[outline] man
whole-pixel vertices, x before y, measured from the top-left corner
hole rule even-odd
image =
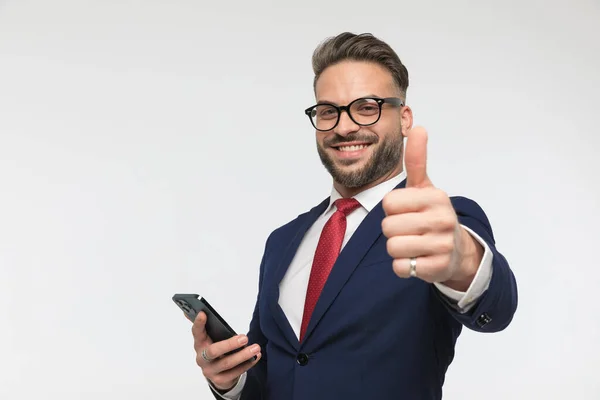
[[[313,54],[314,87],[317,104],[305,110],[316,132],[317,151],[333,180],[331,196],[269,235],[261,264],[257,301],[248,334],[213,344],[204,329],[205,315],[200,313],[193,326],[194,344],[198,362],[217,399],[274,399],[279,400],[362,399],[440,399],[446,371],[453,358],[455,344],[463,325],[478,332],[497,332],[509,325],[517,306],[517,286],[506,259],[498,252],[488,219],[477,203],[463,197],[450,197],[433,185],[426,172],[427,134],[423,128],[413,127],[412,111],[406,104],[408,72],[390,46],[369,34],[343,33],[322,43]],[[224,355],[245,345],[244,350]]]

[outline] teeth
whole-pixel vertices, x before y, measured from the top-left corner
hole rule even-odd
[[[363,149],[367,147],[367,145],[355,145],[351,146],[340,146],[339,149],[341,151],[355,151]]]

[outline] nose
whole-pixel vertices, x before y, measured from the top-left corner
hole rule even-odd
[[[351,133],[358,131],[361,127],[353,121],[350,117],[346,111],[341,111],[340,118],[338,123],[334,129],[335,133],[341,136],[346,136]]]

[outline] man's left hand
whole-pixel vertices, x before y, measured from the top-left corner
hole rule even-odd
[[[382,223],[383,234],[387,237],[387,251],[393,259],[393,268],[398,277],[410,278],[411,258],[416,258],[416,276],[424,281],[444,283],[457,290],[466,291],[473,279],[481,260],[482,248],[460,224],[451,202],[447,194],[433,185],[426,172],[427,154],[427,133],[421,126],[410,130],[407,134],[406,148],[404,153],[407,179],[406,188],[394,190],[385,196],[382,203],[386,216]]]

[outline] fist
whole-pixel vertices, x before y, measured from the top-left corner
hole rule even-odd
[[[406,278],[415,276],[428,282],[444,282],[452,279],[459,269],[463,230],[458,222],[457,216],[447,194],[433,185],[426,173],[427,133],[423,128],[417,127],[408,132],[404,157],[407,179],[406,188],[394,190],[385,196],[382,203],[386,216],[382,222],[382,230],[387,239],[387,251],[394,260],[393,265],[394,272],[400,277]]]

